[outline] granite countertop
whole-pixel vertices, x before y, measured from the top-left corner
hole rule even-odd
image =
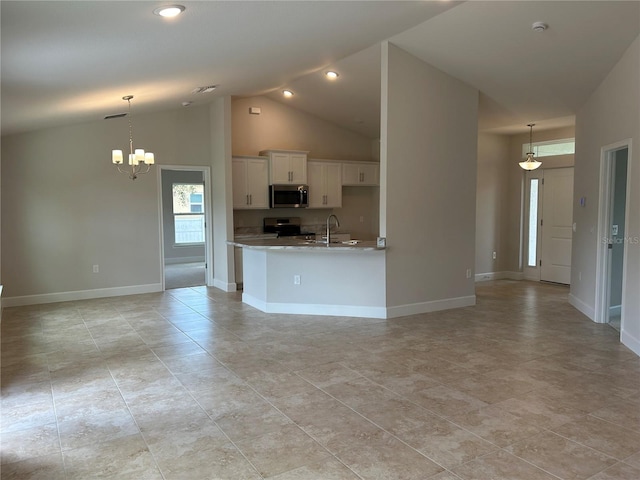
[[[329,244],[310,241],[298,238],[284,237],[278,238],[246,239],[236,237],[235,240],[227,243],[236,246],[246,248],[280,250],[302,250],[318,252],[323,251],[369,251],[382,250],[385,248],[378,248],[376,240],[366,241],[353,240],[342,242],[333,242]]]

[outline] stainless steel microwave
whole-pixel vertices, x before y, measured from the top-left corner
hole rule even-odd
[[[308,185],[270,185],[269,190],[270,208],[304,208],[308,207]]]

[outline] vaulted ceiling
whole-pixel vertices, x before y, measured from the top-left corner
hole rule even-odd
[[[379,137],[380,99],[380,41],[388,40],[421,59],[481,90],[479,129],[503,133],[521,132],[533,120],[543,128],[572,124],[577,110],[640,33],[640,1],[289,1],[181,1],[187,10],[175,19],[163,19],[152,12],[164,2],[144,1],[1,1],[1,133],[8,134],[65,124],[98,120],[107,115],[127,111],[122,96],[132,94],[135,112],[149,112],[180,108],[184,101],[200,106],[221,95],[247,96],[264,95],[373,138]],[[340,77],[330,83],[323,75],[328,68],[340,72]],[[213,93],[191,93],[198,86],[218,85]],[[540,21],[549,25],[545,32],[533,32],[532,23]],[[280,93],[287,87],[296,94],[285,100]]]

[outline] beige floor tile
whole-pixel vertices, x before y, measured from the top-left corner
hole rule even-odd
[[[592,448],[615,458],[622,460],[636,453],[640,452],[640,432],[627,429],[592,416],[584,416],[586,417],[550,430],[573,441]]]
[[[3,432],[0,441],[1,450],[0,464],[12,463],[30,458],[53,454],[60,452],[60,444],[57,427],[55,423],[19,430],[12,432]]]
[[[296,426],[286,426],[278,431],[261,436],[239,441],[236,445],[247,459],[256,467],[261,475],[265,477],[273,476],[310,464],[314,464],[326,461],[331,458],[329,453],[320,445]]]
[[[640,469],[623,463],[618,463],[593,476],[588,480],[636,480],[640,478]]]
[[[327,363],[316,366],[297,371],[296,373],[317,387],[322,388],[336,383],[340,383],[361,378],[359,373],[346,367],[339,363]]]
[[[178,289],[167,292],[4,309],[1,328],[2,432],[2,478],[86,479],[91,478],[143,479],[261,478],[261,474],[280,479],[418,478],[422,480],[497,479],[638,479],[640,451],[635,450],[640,432],[640,359],[619,342],[619,333],[606,325],[594,324],[567,303],[567,287],[516,281],[498,281],[476,284],[477,306],[387,320],[341,317],[265,314],[241,303],[241,295],[204,287]]]
[[[501,447],[504,447],[543,432],[541,428],[509,413],[501,409],[497,406],[490,406],[448,418],[454,423],[474,433],[484,439]]]
[[[58,425],[61,447],[65,451],[86,446],[133,435],[139,433],[139,429],[128,409],[124,408],[110,411],[77,416],[63,420],[59,420]]]
[[[269,477],[269,480],[356,480],[360,478],[343,464],[334,458],[318,464],[310,465],[306,465],[294,469],[284,473]]]
[[[89,478],[116,478],[120,480],[161,480],[162,476],[152,456],[140,435],[133,435],[113,440],[70,450],[63,453],[68,480],[85,480]]]
[[[595,474],[616,463],[616,459],[569,440],[550,432],[546,432],[510,446],[506,449],[511,453],[561,478],[586,479]]]
[[[292,425],[293,422],[269,404],[264,403],[239,409],[216,418],[216,423],[233,442],[278,431],[286,425]]]
[[[444,385],[440,385],[410,394],[407,397],[416,403],[438,414],[446,416],[450,416],[478,409],[487,405],[487,403],[481,400],[456,389]]]
[[[0,469],[1,479],[6,480],[66,480],[66,475],[61,453],[58,453],[39,457],[35,457],[12,463],[2,465]]]
[[[498,451],[488,455],[452,469],[454,473],[464,480],[554,480],[558,478],[515,456],[503,451]]]
[[[367,445],[356,445],[343,451],[337,452],[336,456],[346,465],[363,479],[370,480],[422,480],[443,471],[443,468],[390,435],[386,435]]]
[[[487,454],[498,449],[496,445],[492,444],[444,419],[436,418],[425,428],[420,428],[398,434],[398,438],[443,467],[450,468]]]
[[[592,415],[597,417],[624,427],[640,431],[640,399],[631,399],[615,398],[606,406],[593,412]]]

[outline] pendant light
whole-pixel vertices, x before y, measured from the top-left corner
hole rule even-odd
[[[542,163],[534,158],[535,154],[533,153],[532,142],[532,131],[534,124],[529,124],[526,126],[530,127],[530,135],[529,150],[526,154],[527,158],[525,161],[519,162],[520,167],[525,170],[529,171],[534,170],[540,167]]]
[[[150,152],[146,152],[142,149],[134,149],[132,135],[131,108],[131,99],[133,99],[133,95],[128,95],[122,98],[128,102],[128,106],[129,110],[128,114],[129,118],[129,149],[128,160],[129,168],[122,169],[124,157],[122,150],[112,150],[112,163],[116,165],[119,172],[128,174],[130,179],[135,180],[138,175],[148,173],[151,165],[155,164],[154,154]],[[143,164],[147,169],[142,169]]]

